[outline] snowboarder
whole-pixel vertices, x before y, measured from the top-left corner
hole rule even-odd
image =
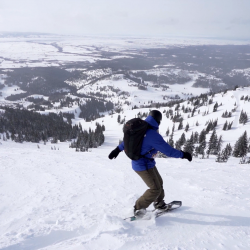
[[[164,201],[164,196],[163,181],[156,167],[156,163],[153,158],[157,153],[159,151],[170,157],[186,159],[192,162],[192,156],[190,153],[177,150],[171,147],[163,138],[158,132],[159,126],[162,119],[162,115],[160,111],[156,110],[151,110],[148,116],[145,120],[151,127],[151,129],[148,129],[143,140],[141,151],[141,155],[147,156],[138,160],[132,160],[132,168],[142,179],[149,188],[136,202],[134,208],[134,212],[135,216],[139,217],[143,217],[146,213],[146,209],[152,202],[156,209],[166,209],[167,204]],[[123,142],[113,150],[109,155],[109,159],[113,159],[117,157],[120,152],[124,150],[124,142]]]

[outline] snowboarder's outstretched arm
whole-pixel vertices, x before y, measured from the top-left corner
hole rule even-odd
[[[150,132],[154,135],[154,140],[152,140],[152,146],[157,150],[161,152],[170,157],[178,158],[187,159],[190,161],[192,161],[192,157],[190,153],[181,151],[174,148],[169,145],[162,137],[162,136],[154,131]]]
[[[124,150],[124,142],[123,142],[112,151],[111,152],[108,157],[110,158],[108,159],[113,159],[117,157],[122,150]]]

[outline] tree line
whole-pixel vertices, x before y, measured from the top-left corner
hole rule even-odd
[[[103,132],[105,130],[105,126],[97,123],[96,126],[97,126],[94,132],[90,130],[89,131],[83,130],[81,124],[72,126],[71,123],[71,115],[67,114],[66,116],[62,113],[57,114],[53,113],[49,113],[46,115],[24,109],[15,109],[7,107],[1,107],[2,111],[0,114],[0,134],[2,134],[3,140],[7,140],[12,139],[13,141],[21,143],[25,141],[39,143],[40,141],[56,143],[59,141],[63,142],[68,141],[75,141],[79,142],[84,140],[85,148],[88,148],[100,146],[104,141],[104,137]],[[84,139],[89,138],[87,139],[88,143]],[[78,143],[76,146],[78,147]]]
[[[168,144],[175,148],[179,150],[187,151],[195,157],[198,157],[198,155],[201,155],[201,159],[209,158],[210,155],[214,155],[217,156],[216,161],[219,162],[227,162],[230,156],[243,158],[246,157],[247,153],[250,153],[250,139],[247,135],[247,131],[244,132],[238,139],[233,147],[228,143],[222,150],[222,145],[223,141],[222,136],[218,136],[214,126],[212,132],[208,141],[206,137],[210,130],[204,129],[199,133],[194,131],[190,137],[191,138],[186,138],[185,133],[183,133],[179,139],[174,143],[173,137],[173,133],[174,127],[171,133],[168,140]]]

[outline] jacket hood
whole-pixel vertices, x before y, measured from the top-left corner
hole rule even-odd
[[[144,120],[151,125],[154,130],[158,130],[159,129],[159,125],[158,124],[152,116],[149,116]]]

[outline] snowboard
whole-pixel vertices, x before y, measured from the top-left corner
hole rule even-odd
[[[166,209],[162,210],[155,209],[150,211],[147,212],[152,212],[154,214],[155,218],[157,218],[165,214],[166,213],[170,212],[182,206],[182,201],[173,201],[167,204],[169,206]],[[145,216],[141,218],[134,216],[129,217],[124,219],[125,220],[131,221],[140,220],[147,220],[151,219],[151,215],[150,217],[147,213]]]

